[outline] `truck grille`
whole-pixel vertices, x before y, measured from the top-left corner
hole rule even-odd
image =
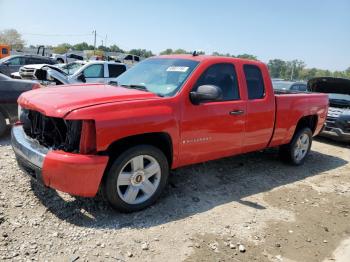
[[[36,140],[42,145],[48,148],[56,150],[62,150],[68,152],[79,152],[80,137],[81,133],[82,121],[76,120],[65,120],[61,118],[49,117],[42,114],[36,111],[30,110],[22,109],[20,117],[20,120],[23,124],[23,128],[27,136],[28,136]]]
[[[328,118],[331,119],[335,119],[339,117],[339,116],[343,114],[344,109],[341,108],[329,107],[328,111],[327,120]]]

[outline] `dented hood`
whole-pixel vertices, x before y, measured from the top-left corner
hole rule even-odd
[[[327,77],[321,77],[317,78],[309,79],[308,83],[308,87],[312,92],[327,93],[339,94],[350,95],[350,79],[339,78]]]
[[[133,100],[141,100],[158,98],[158,96],[152,93],[134,89],[129,89],[122,87],[100,84],[81,84],[77,85],[72,85],[44,88],[23,93],[19,98],[18,102],[21,107],[38,111],[47,116],[58,117],[63,117],[73,110],[84,107],[107,103],[128,101]]]

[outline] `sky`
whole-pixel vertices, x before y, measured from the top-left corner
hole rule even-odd
[[[85,0],[31,0],[27,1],[13,0],[0,0],[0,30],[14,28],[20,32],[28,45],[33,44],[55,45],[64,42],[75,44],[84,41],[93,45],[93,30],[97,30],[97,46],[107,39],[107,45],[116,44],[123,49],[129,50],[135,48],[147,49],[157,53],[167,48],[193,50],[202,50],[209,54],[215,51],[222,53],[240,54],[245,53],[256,55],[259,60],[266,62],[270,59],[278,58],[286,60],[301,59],[310,67],[333,70],[344,70],[350,66],[350,0],[295,0],[291,1],[271,0],[171,0],[132,0],[124,1],[101,0],[97,1]]]

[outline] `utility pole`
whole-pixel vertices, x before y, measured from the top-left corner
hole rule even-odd
[[[93,31],[94,35],[94,54],[95,56],[96,44],[96,30]]]
[[[106,33],[105,41],[105,45],[107,48],[107,35]]]

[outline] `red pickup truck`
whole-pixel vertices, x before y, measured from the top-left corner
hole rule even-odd
[[[280,147],[281,156],[293,164],[298,165],[303,163],[310,149],[313,136],[319,133],[324,124],[328,107],[328,97],[323,94],[290,93],[278,94],[274,93],[266,65],[260,62],[233,58],[196,55],[170,55],[150,58],[136,65],[118,77],[118,82],[110,85],[96,84],[72,85],[27,92],[21,95],[18,101],[20,106],[20,121],[12,130],[12,144],[19,166],[27,173],[49,187],[75,195],[93,197],[100,191],[114,208],[127,212],[139,210],[150,205],[157,199],[167,183],[169,170],[183,166],[272,147]]]

